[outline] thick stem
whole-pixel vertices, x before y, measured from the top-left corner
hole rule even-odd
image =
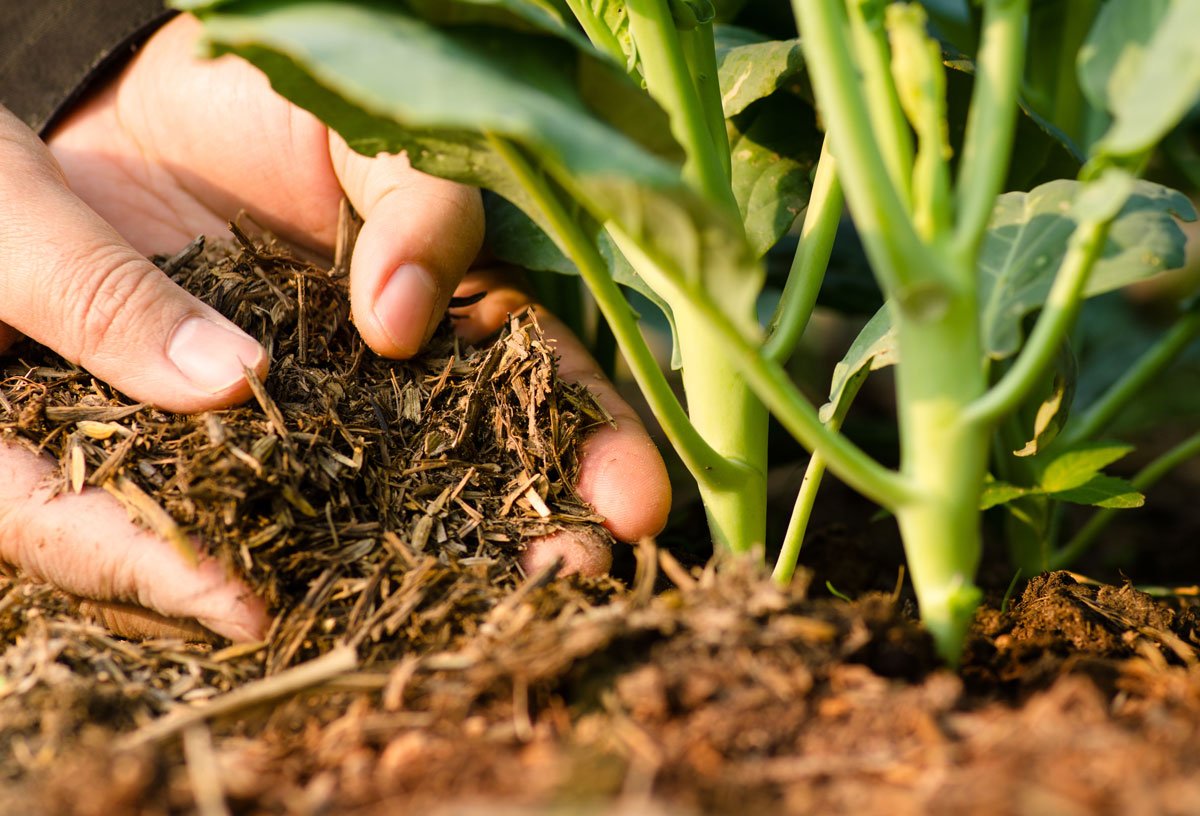
[[[738,553],[745,553],[765,544],[766,531],[767,410],[753,393],[727,353],[725,341],[713,334],[706,320],[694,310],[673,308],[683,366],[682,376],[690,420],[695,428],[718,455],[739,468],[739,479],[735,481],[697,480],[715,544]]]
[[[843,208],[843,195],[827,136],[823,143],[806,211],[798,245],[780,301],[769,325],[763,352],[766,356],[782,364],[790,358],[809,322],[827,269]]]
[[[986,0],[976,72],[956,187],[957,223],[955,234],[956,255],[964,264],[964,271],[974,276],[975,266],[965,267],[965,260],[974,258],[1007,174],[1015,130],[1019,86],[1023,70],[1029,0]]]
[[[1068,445],[1095,438],[1106,430],[1123,408],[1139,396],[1145,386],[1165,370],[1200,333],[1200,310],[1193,309],[1181,316],[1166,334],[1149,349],[1083,414],[1069,423],[1063,435],[1062,444]]]
[[[963,640],[981,594],[973,583],[981,554],[979,499],[986,471],[989,431],[965,420],[966,408],[986,390],[974,299],[966,295],[952,300],[940,320],[923,322],[900,320],[897,338],[902,360],[920,361],[920,365],[901,364],[896,371],[901,440],[902,472],[914,487],[915,498],[895,509],[923,622],[932,634],[942,657],[953,664],[960,656]]]

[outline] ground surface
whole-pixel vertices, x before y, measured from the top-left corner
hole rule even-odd
[[[685,567],[647,542],[627,580],[555,581],[517,568],[520,537],[558,526],[594,524],[568,487],[574,456],[568,433],[539,437],[536,429],[603,421],[581,397],[552,384],[536,331],[517,325],[492,348],[476,352],[445,344],[425,362],[378,369],[356,349],[348,323],[315,335],[305,314],[327,281],[295,266],[273,288],[260,273],[271,257],[251,253],[213,277],[230,294],[259,279],[261,287],[224,304],[272,340],[276,368],[257,405],[188,424],[142,407],[116,418],[111,395],[64,367],[27,361],[19,378],[5,379],[5,434],[46,446],[63,460],[63,487],[129,483],[175,518],[174,534],[201,534],[242,569],[281,614],[266,644],[254,647],[118,640],[77,616],[68,599],[12,578],[0,581],[0,814],[74,814],[693,813],[1187,814],[1200,812],[1200,685],[1198,617],[1177,598],[1159,601],[1125,586],[1089,586],[1062,572],[1033,580],[1003,613],[993,605],[981,611],[960,671],[940,670],[903,597],[879,590],[879,570],[852,570],[854,532],[824,531],[805,555],[853,603],[809,592],[804,579],[785,592],[744,568]],[[323,353],[354,361],[318,382]],[[837,573],[819,566],[824,551],[843,567]]]

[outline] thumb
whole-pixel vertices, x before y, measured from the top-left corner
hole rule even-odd
[[[268,363],[264,349],[232,323],[176,286],[68,189],[61,171],[44,145],[12,115],[0,107],[0,281],[0,321],[51,348],[132,397],[173,411],[192,412],[239,402],[250,397],[242,366],[249,366],[264,376]]]
[[[333,166],[347,197],[365,220],[351,259],[351,308],[354,321],[365,342],[380,355],[397,358],[411,357],[432,334],[447,307],[455,289],[480,250],[483,237],[483,209],[478,190],[422,174],[411,167],[405,156],[380,154],[372,159],[353,152],[336,134],[330,133],[330,153]]]

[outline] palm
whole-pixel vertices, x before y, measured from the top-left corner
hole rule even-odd
[[[199,233],[224,233],[226,222],[244,208],[264,226],[295,242],[316,249],[328,249],[332,243],[341,188],[331,165],[327,132],[318,121],[270,92],[266,81],[254,68],[231,58],[206,63],[193,57],[197,25],[182,16],[156,35],[120,79],[73,114],[49,141],[77,193],[143,253],[172,252]]]

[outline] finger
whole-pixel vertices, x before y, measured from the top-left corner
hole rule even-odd
[[[537,316],[546,337],[552,341],[559,356],[558,375],[566,381],[585,385],[600,404],[614,418],[614,425],[597,428],[583,441],[578,491],[606,521],[605,525],[616,538],[629,542],[658,534],[665,525],[671,502],[671,489],[664,462],[636,412],[622,399],[585,347],[563,323],[540,307]],[[472,270],[456,293],[463,297],[486,291],[487,297],[461,312],[455,328],[469,342],[476,342],[498,329],[509,314],[517,314],[529,305],[531,299],[519,276],[504,268]]]
[[[354,321],[368,346],[386,357],[410,358],[433,333],[455,289],[479,251],[483,235],[483,212],[479,191],[413,171],[405,156],[379,155],[371,159],[351,151],[335,133],[330,135],[330,154],[335,171],[350,201],[364,218],[351,261],[351,308]]]
[[[202,559],[199,567],[191,567],[179,552],[161,538],[133,524],[114,499],[94,488],[52,497],[49,487],[54,469],[48,461],[12,443],[0,442],[0,561],[14,565],[34,579],[48,583],[74,595],[98,601],[136,605],[166,617],[195,620],[213,632],[233,640],[246,641],[260,640],[267,629],[267,616],[263,603],[213,559]]]
[[[558,375],[565,381],[584,385],[613,419],[613,424],[600,426],[583,441],[577,490],[605,520],[604,525],[618,540],[630,542],[657,535],[665,526],[671,503],[671,487],[664,462],[636,412],[619,394],[583,345],[563,323],[540,308],[536,314],[546,336],[554,342],[559,356]]]
[[[454,327],[457,334],[469,343],[479,343],[497,331],[506,323],[509,316],[521,313],[533,303],[534,299],[522,273],[513,267],[492,266],[472,270],[467,274],[455,292],[456,297],[467,298],[483,293],[485,297],[468,307],[453,311]],[[540,310],[539,317],[546,313]]]
[[[89,618],[118,636],[133,640],[141,640],[159,638],[172,638],[198,642],[211,643],[216,640],[213,633],[193,621],[166,617],[145,609],[129,604],[111,603],[82,600],[79,604],[79,611],[85,618]]]
[[[251,396],[243,372],[246,365],[264,377],[268,363],[265,350],[226,319],[179,288],[134,249],[69,190],[56,163],[39,140],[12,115],[0,108],[0,239],[0,319],[14,329],[51,348],[132,397],[173,411],[192,412],[239,402]]]
[[[588,577],[598,577],[607,574],[611,568],[613,560],[609,539],[595,531],[580,526],[543,536],[528,542],[520,563],[526,575],[533,575],[548,567],[557,560],[562,564],[557,574],[561,577],[577,574]]]

